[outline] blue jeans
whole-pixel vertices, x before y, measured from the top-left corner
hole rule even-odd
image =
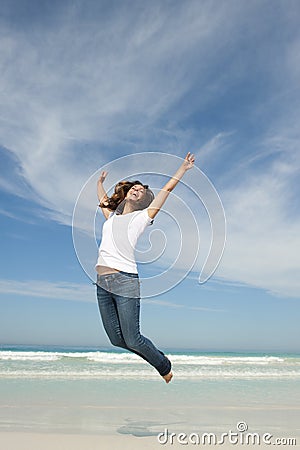
[[[167,357],[159,350],[154,345],[149,339],[141,335],[139,322],[140,310],[140,284],[138,274],[129,273],[120,271],[111,274],[97,275],[97,297],[99,309],[104,328],[109,338],[112,345],[123,348],[137,354],[145,360],[157,370],[162,377],[171,371],[171,364]]]

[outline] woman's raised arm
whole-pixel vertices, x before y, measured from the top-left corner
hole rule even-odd
[[[100,204],[108,198],[107,194],[103,186],[103,183],[108,173],[108,172],[103,171],[100,176],[97,183],[97,192],[99,203]],[[106,219],[108,219],[109,215],[111,211],[107,208],[102,208],[101,206],[101,209]]]
[[[170,192],[173,190],[185,173],[185,172],[193,167],[195,159],[195,156],[189,152],[188,152],[183,162],[177,171],[174,175],[165,185],[157,195],[151,203],[148,208],[148,214],[150,218],[154,218],[161,208],[165,202],[168,197]]]

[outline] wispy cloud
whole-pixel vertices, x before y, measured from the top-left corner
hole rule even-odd
[[[279,157],[271,159],[267,164],[248,172],[244,180],[240,180],[233,188],[228,188],[223,194],[228,223],[227,248],[219,271],[220,275],[227,278],[229,274],[231,279],[250,284],[264,289],[276,295],[298,297],[300,296],[300,284],[296,274],[300,269],[300,259],[298,250],[300,243],[300,220],[298,211],[295,209],[296,201],[294,188],[298,183],[297,179],[299,175],[299,158],[295,151],[294,142],[290,143],[281,136],[277,135],[264,141],[265,148],[271,148],[281,142],[282,146],[278,149]]]
[[[297,155],[299,144],[299,33],[297,23],[299,5],[294,1],[289,8],[270,8],[269,2],[241,2],[232,0],[225,3],[198,1],[167,3],[157,2],[129,9],[127,1],[108,11],[102,11],[98,2],[90,2],[91,8],[86,8],[85,2],[67,3],[42,28],[40,20],[30,21],[30,29],[23,23],[16,29],[4,20],[1,24],[0,63],[2,67],[0,123],[1,145],[9,150],[19,168],[14,173],[15,183],[10,172],[1,175],[0,187],[17,195],[25,195],[46,208],[42,214],[58,222],[70,225],[75,200],[84,183],[95,170],[112,159],[126,153],[145,151],[169,151],[182,155],[182,149],[196,149],[200,166],[212,176],[224,202],[228,225],[227,247],[217,274],[228,280],[244,283],[265,289],[274,294],[299,296],[300,288],[296,275],[300,268],[298,252],[300,223],[294,196],[299,159]],[[284,31],[279,40],[276,29]],[[208,229],[202,236],[208,241]],[[62,294],[63,286],[57,286],[58,291]],[[170,243],[174,236],[169,229]],[[76,289],[70,288],[70,298]],[[188,245],[193,246],[192,237]]]
[[[8,280],[0,280],[0,293],[7,295],[16,295],[21,297],[25,296],[29,297],[40,298],[54,299],[87,302],[93,302],[94,300],[92,285],[90,286],[67,282],[54,282],[35,280],[24,281]]]
[[[211,163],[216,159],[220,158],[220,152],[222,152],[222,157],[224,157],[224,150],[226,150],[230,144],[230,138],[234,133],[234,131],[228,131],[226,132],[220,132],[212,137],[206,142],[200,148],[194,152],[197,159],[199,158],[204,168],[207,164]]]
[[[0,294],[19,296],[20,298],[29,297],[43,299],[63,300],[84,302],[91,303],[95,303],[95,286],[92,285],[88,286],[83,284],[66,282],[53,282],[37,280],[24,281],[6,280],[0,280]],[[154,304],[170,308],[180,308],[189,309],[197,311],[217,312],[221,312],[224,310],[210,308],[193,306],[160,300],[158,299],[154,300],[144,299],[142,303]]]
[[[185,309],[197,311],[212,312],[223,312],[226,310],[222,309],[218,309],[194,306],[190,306],[186,304],[181,304],[169,302],[168,301],[156,300],[143,299],[143,303],[155,304],[159,305],[173,308],[178,309],[182,308]]]
[[[18,216],[15,214],[11,212],[4,209],[0,208],[0,214],[7,217],[14,219],[17,219],[18,221]]]
[[[40,22],[31,22],[31,33],[26,26],[17,31],[6,23],[2,23],[2,40],[0,44],[1,64],[3,68],[0,84],[2,95],[0,119],[1,143],[15,155],[20,163],[22,175],[37,194],[41,204],[53,210],[63,221],[70,220],[73,205],[80,188],[92,172],[117,153],[135,151],[134,144],[142,151],[150,148],[161,149],[168,140],[164,131],[167,118],[171,124],[177,115],[177,104],[196,84],[198,88],[207,84],[211,73],[219,62],[225,59],[224,50],[226,40],[230,40],[243,12],[234,1],[231,7],[230,21],[224,19],[228,14],[228,8],[221,5],[216,9],[209,3],[191,2],[170,7],[159,2],[134,9],[127,7],[125,2],[107,15],[102,15],[96,3],[91,2],[96,13],[84,19],[86,8],[83,2],[61,8],[51,28],[47,23],[41,32]],[[195,102],[189,101],[189,112],[196,107]],[[179,143],[185,147],[187,136],[181,135],[184,141]],[[214,91],[208,95],[213,96],[217,87],[214,79]],[[207,101],[209,88],[204,95]]]

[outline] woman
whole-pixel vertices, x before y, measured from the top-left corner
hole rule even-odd
[[[140,307],[140,289],[138,272],[134,256],[134,248],[139,237],[148,225],[152,224],[155,217],[165,202],[169,194],[175,187],[186,171],[193,167],[195,159],[189,152],[175,174],[165,185],[155,198],[152,192],[147,185],[143,185],[140,181],[121,181],[115,187],[114,193],[109,199],[102,185],[108,173],[103,171],[98,181],[98,194],[99,204],[106,219],[103,228],[98,260],[96,266],[97,274],[97,295],[99,310],[105,330],[112,344],[135,353],[144,359],[157,370],[168,384],[173,376],[171,369],[171,363],[162,351],[157,349],[151,341],[140,333],[139,319]]]

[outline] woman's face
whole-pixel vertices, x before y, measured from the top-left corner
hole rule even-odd
[[[146,190],[142,185],[138,185],[138,184],[131,187],[126,196],[126,200],[127,199],[134,201],[138,201],[141,200],[146,191]]]

